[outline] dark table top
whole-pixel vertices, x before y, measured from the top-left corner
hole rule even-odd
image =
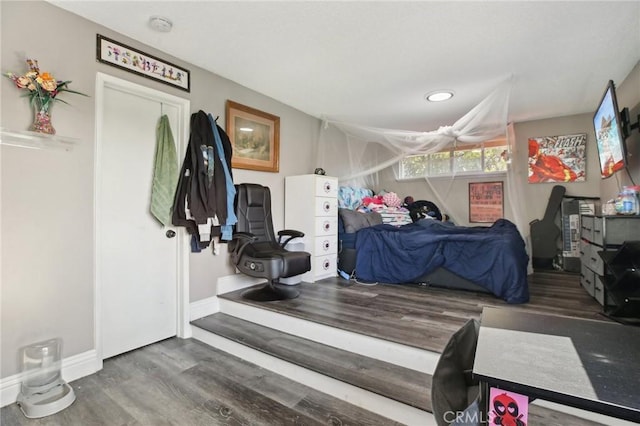
[[[640,423],[640,327],[609,322],[530,313],[508,309],[484,308],[482,315],[473,373],[477,377],[490,385],[526,395]]]

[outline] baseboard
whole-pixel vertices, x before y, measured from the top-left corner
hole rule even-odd
[[[102,362],[97,355],[97,351],[95,349],[63,359],[62,362],[62,376],[65,381],[70,382],[94,373],[102,369]],[[17,374],[0,379],[0,406],[3,407],[15,402],[20,391],[21,386],[25,373],[19,373]]]
[[[189,311],[190,321],[193,321],[207,316],[215,313],[220,311],[217,295],[209,298],[202,299],[195,302],[190,303],[190,307]]]
[[[319,391],[343,400],[357,406],[393,420],[402,424],[413,426],[435,426],[436,422],[432,414],[427,412],[346,383],[307,369],[280,359],[196,327],[192,327],[193,337],[213,347],[246,360],[252,363]]]
[[[236,274],[220,277],[217,279],[216,288],[216,293],[217,295],[226,293],[238,290],[252,286],[258,284],[267,282],[265,278],[256,278],[247,276],[243,274],[238,273]]]
[[[189,320],[192,321],[215,313],[220,311],[219,299],[217,295],[239,290],[245,288],[261,283],[265,282],[265,280],[251,277],[239,273],[231,275],[225,276],[218,278],[215,287],[215,296],[210,297],[190,303],[189,310]]]

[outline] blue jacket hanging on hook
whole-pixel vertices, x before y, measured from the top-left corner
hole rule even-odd
[[[237,222],[237,217],[234,210],[234,204],[236,192],[232,176],[231,167],[231,144],[229,139],[225,132],[218,126],[216,121],[211,114],[207,114],[209,119],[213,133],[216,147],[216,151],[219,156],[225,176],[227,200],[227,218],[225,223],[221,223],[221,240],[229,241],[232,239],[233,227]],[[226,138],[224,143],[228,144],[229,149],[225,150],[223,146],[223,136]],[[228,154],[229,158],[224,157]]]

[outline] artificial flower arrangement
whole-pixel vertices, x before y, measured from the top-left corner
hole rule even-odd
[[[68,104],[66,101],[56,98],[61,93],[65,92],[88,96],[80,92],[69,89],[68,86],[72,81],[56,80],[52,74],[48,72],[40,72],[37,60],[27,59],[26,61],[29,67],[29,71],[21,76],[15,74],[10,72],[4,75],[12,80],[17,87],[29,91],[24,96],[29,97],[30,103],[35,108],[35,118],[31,130],[43,133],[55,134],[55,129],[52,127],[50,114],[51,108],[56,100]]]

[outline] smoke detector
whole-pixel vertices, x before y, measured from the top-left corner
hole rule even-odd
[[[149,20],[149,25],[153,30],[166,33],[171,31],[173,24],[168,18],[160,16],[152,16]]]

